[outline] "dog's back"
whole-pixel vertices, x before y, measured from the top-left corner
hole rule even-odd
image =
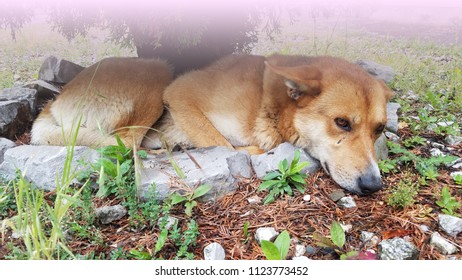
[[[170,68],[164,61],[153,59],[148,60],[135,58],[107,58],[87,68],[80,73],[68,84],[64,88],[62,92],[54,102],[48,104],[37,118],[32,129],[32,144],[51,145],[66,145],[74,137],[77,124],[80,124],[76,144],[95,147],[116,144],[115,139],[112,134],[117,134],[126,145],[140,145],[142,139],[146,132],[161,115],[163,111],[162,95],[165,88],[172,80],[172,72]]]

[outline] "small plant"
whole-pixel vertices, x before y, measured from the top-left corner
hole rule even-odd
[[[263,252],[265,256],[268,260],[285,260],[287,256],[289,250],[290,244],[290,238],[289,233],[285,229],[281,234],[280,233],[274,242],[274,243],[266,240],[262,240],[261,243],[261,247]]]
[[[414,204],[416,195],[418,194],[418,185],[414,183],[409,179],[404,179],[398,183],[398,185],[392,188],[387,198],[387,203],[391,206],[397,208],[404,208]]]
[[[264,204],[268,204],[274,202],[275,198],[282,195],[286,193],[292,196],[293,192],[292,187],[295,187],[300,193],[304,193],[306,184],[305,179],[308,176],[300,171],[308,166],[309,162],[299,162],[300,158],[300,151],[296,150],[294,154],[294,158],[289,166],[287,159],[285,159],[279,163],[278,170],[268,173],[263,179],[264,182],[262,182],[258,189],[260,191],[265,190],[270,192],[264,199]]]
[[[192,210],[197,204],[197,203],[196,199],[203,196],[209,192],[211,190],[212,186],[206,185],[202,185],[197,188],[191,193],[184,195],[182,195],[177,192],[176,192],[172,194],[172,205],[178,204],[184,202],[185,206],[185,213],[190,217],[192,214]]]
[[[330,228],[330,239],[324,236],[317,232],[313,233],[313,239],[316,240],[316,244],[321,247],[330,248],[334,250],[340,258],[342,260],[372,260],[376,259],[376,255],[372,253],[368,252],[348,251],[344,248],[346,240],[345,232],[339,222],[334,221]]]
[[[423,145],[426,143],[426,139],[417,135],[418,136],[413,136],[403,141],[403,145],[407,148],[413,148],[419,145]]]
[[[250,237],[250,232],[249,234],[248,229],[250,224],[248,221],[244,223],[243,228],[243,238],[241,240],[244,244],[248,242]]]
[[[393,159],[386,159],[378,162],[378,165],[381,172],[386,173],[396,172],[397,170],[397,160]]]
[[[454,180],[456,184],[461,185],[462,185],[462,174],[458,174],[452,178],[454,179]]]
[[[460,204],[457,200],[456,198],[452,197],[448,187],[446,185],[442,190],[440,195],[440,199],[435,203],[442,209],[443,213],[454,216],[456,216],[455,210],[456,211],[460,208]]]

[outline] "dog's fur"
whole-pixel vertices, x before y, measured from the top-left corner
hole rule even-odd
[[[95,66],[86,69],[69,84],[55,102],[40,115],[33,128],[32,139],[35,144],[63,144],[63,139],[59,137],[62,123],[68,125],[80,110],[72,109],[75,104],[84,104],[81,109],[86,126],[80,129],[94,132],[80,135],[77,144],[92,145],[96,143],[107,144],[110,140],[97,140],[98,126],[110,133],[127,126],[149,126],[156,122],[152,131],[148,132],[142,146],[159,148],[163,140],[172,145],[177,143],[195,147],[222,146],[245,149],[253,153],[266,151],[285,141],[307,150],[311,155],[319,160],[327,173],[342,187],[355,193],[368,194],[381,188],[380,173],[375,159],[374,142],[381,133],[386,122],[386,102],[393,94],[383,82],[375,79],[358,66],[338,58],[275,55],[267,58],[261,56],[233,55],[221,59],[205,69],[190,72],[178,78],[165,89],[163,100],[169,110],[157,121],[162,111],[160,93],[170,80],[171,76],[166,65],[155,61],[145,62],[138,60],[125,61],[118,59],[103,61],[90,86],[91,77],[95,71]],[[135,134],[123,129],[124,141],[137,145],[146,130],[137,130]],[[106,63],[112,62],[106,69],[101,67]],[[149,73],[132,75],[135,71]],[[98,75],[106,77],[97,80]],[[148,63],[157,67],[147,67]]]

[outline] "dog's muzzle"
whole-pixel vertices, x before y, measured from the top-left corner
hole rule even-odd
[[[362,193],[366,195],[375,192],[379,190],[383,187],[380,175],[375,174],[371,172],[361,175],[357,180],[357,184]]]

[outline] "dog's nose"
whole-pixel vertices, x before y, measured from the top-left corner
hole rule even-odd
[[[382,184],[380,176],[378,176],[374,174],[368,173],[370,174],[365,174],[360,176],[357,180],[358,180],[358,185],[361,190],[364,194],[370,194],[379,190],[382,188]]]

